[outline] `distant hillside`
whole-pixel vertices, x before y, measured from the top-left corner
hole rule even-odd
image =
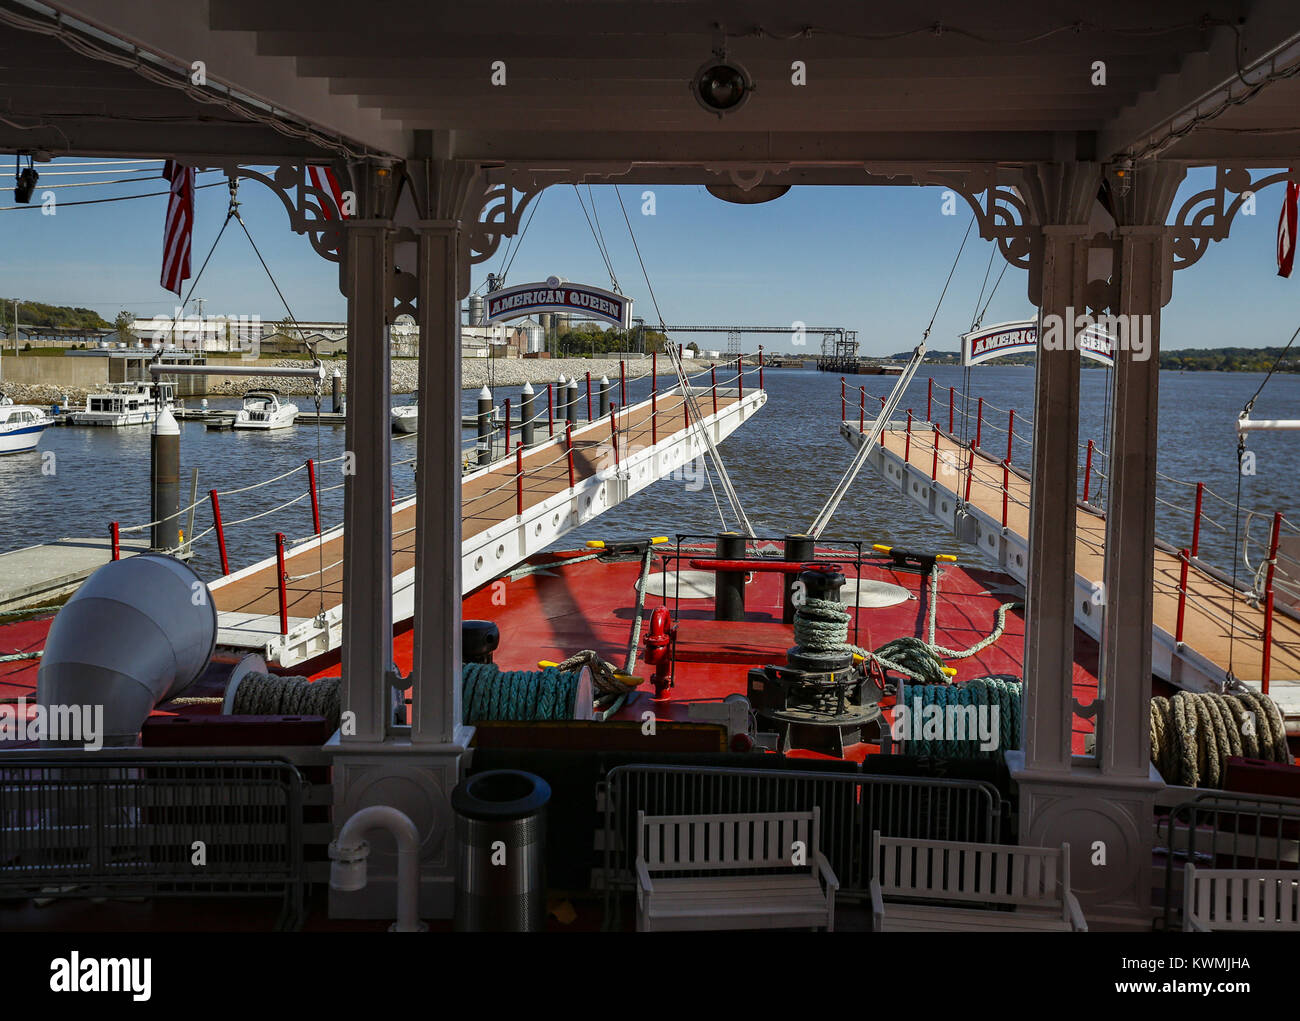
[[[1160,365],[1161,369],[1192,371],[1230,371],[1263,372],[1269,369],[1282,351],[1283,347],[1249,348],[1234,347],[1228,348],[1166,350],[1160,353]],[[929,364],[960,364],[960,353],[955,351],[927,351],[925,362]],[[998,365],[1033,365],[1035,358],[1033,354],[1026,353],[1001,357],[985,364]],[[1300,372],[1300,350],[1293,350],[1279,365],[1277,371]],[[911,357],[911,351],[903,351],[889,357],[893,360],[906,360]],[[1086,367],[1102,367],[1099,363],[1085,358],[1082,364]]]
[[[106,321],[94,310],[85,308],[50,305],[44,303],[18,300],[18,322],[25,325],[89,329],[112,329],[112,324]],[[8,332],[12,328],[14,313],[14,298],[5,298],[0,309],[0,319]]]

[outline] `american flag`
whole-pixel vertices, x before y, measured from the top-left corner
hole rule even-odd
[[[1291,273],[1295,254],[1297,222],[1297,201],[1300,196],[1300,183],[1288,179],[1285,198],[1279,218],[1277,237],[1277,253],[1278,275],[1287,278]]]
[[[169,160],[165,164],[163,175],[170,183],[170,193],[165,226],[164,248],[160,282],[164,288],[181,296],[184,281],[192,275],[190,260],[194,202],[194,169]]]
[[[314,165],[309,165],[307,169],[311,186],[331,196],[341,219],[347,218],[343,210],[344,203],[341,189],[331,168]],[[333,212],[327,203],[321,203],[323,213],[326,219],[333,219]]]

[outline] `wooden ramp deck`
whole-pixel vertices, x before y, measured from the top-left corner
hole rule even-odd
[[[915,424],[909,435],[905,425],[890,422],[869,462],[914,501],[961,533],[957,510],[964,508],[976,519],[963,525],[970,530],[964,537],[1000,562],[1002,567],[1023,583],[1026,577],[1030,481],[1014,466],[1005,475],[1002,460],[984,450],[972,451],[956,437],[927,423]],[[1155,551],[1153,671],[1165,680],[1193,690],[1212,690],[1223,681],[1231,661],[1234,676],[1258,689],[1264,677],[1264,609],[1192,560],[1188,570],[1181,644],[1177,640],[1182,561],[1177,551],[1159,543]],[[1076,625],[1095,638],[1100,638],[1099,586],[1104,576],[1105,516],[1097,507],[1078,503],[1076,551]],[[1300,621],[1278,606],[1273,613],[1269,659],[1269,693],[1288,716],[1300,716]],[[843,420],[840,431],[858,448],[866,439],[858,421]]]
[[[696,427],[688,427],[682,395],[677,388],[618,412],[617,465],[609,417],[573,428],[572,489],[568,451],[560,422],[552,440],[540,426],[536,444],[522,454],[522,486],[517,450],[493,464],[464,475],[462,483],[462,588],[466,593],[507,572],[560,537],[702,454],[706,448]],[[285,667],[333,650],[341,643],[343,532],[340,526],[286,552],[283,620],[277,563],[274,556],[209,584],[219,613],[219,645],[255,649]],[[412,617],[416,510],[414,498],[393,505],[394,623]],[[709,436],[717,444],[765,404],[767,395],[760,390],[717,389],[717,413],[710,388],[693,388]]]

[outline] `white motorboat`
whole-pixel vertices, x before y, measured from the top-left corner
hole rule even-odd
[[[244,395],[242,408],[235,417],[233,424],[234,429],[272,430],[289,427],[293,425],[299,410],[296,405],[281,402],[279,393],[274,390],[251,390]]]
[[[30,451],[36,448],[46,428],[51,425],[52,421],[43,409],[33,406],[17,405],[8,397],[0,399],[0,455]]]
[[[173,410],[174,383],[134,381],[129,383],[110,384],[106,390],[87,395],[84,410],[69,414],[69,420],[73,425],[118,427],[151,424],[156,420],[160,409]]]
[[[391,408],[392,430],[397,433],[410,434],[418,431],[418,405],[412,398],[412,402],[406,405]]]

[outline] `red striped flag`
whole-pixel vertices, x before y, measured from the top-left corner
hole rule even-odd
[[[1279,218],[1277,237],[1277,253],[1278,275],[1287,278],[1291,273],[1295,254],[1297,222],[1297,201],[1300,196],[1300,183],[1288,179],[1285,198]]]
[[[331,196],[341,219],[347,219],[342,193],[333,171],[328,167],[309,165],[307,169],[311,186]],[[322,211],[326,219],[333,219],[333,212],[327,203],[322,203]]]
[[[170,182],[170,194],[165,225],[164,248],[160,281],[162,286],[180,296],[184,282],[191,274],[191,239],[193,223],[194,189],[194,169],[169,160],[164,166],[163,177]]]

